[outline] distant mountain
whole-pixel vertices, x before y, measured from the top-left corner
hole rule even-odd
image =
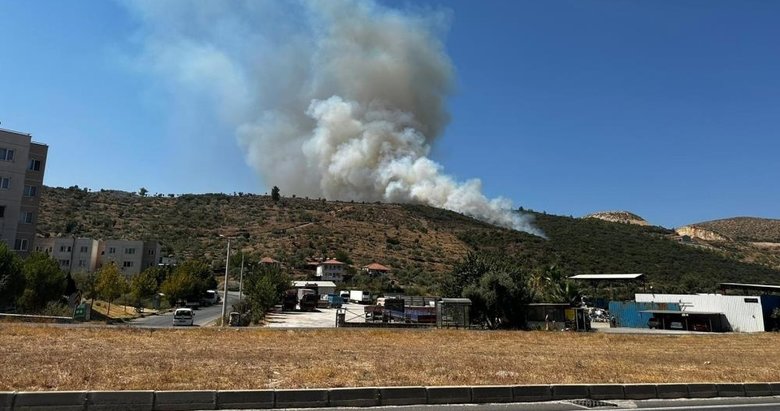
[[[224,263],[225,240],[218,235],[236,236],[231,246],[255,257],[273,257],[298,276],[305,276],[305,262],[313,258],[338,257],[357,267],[377,262],[390,267],[392,280],[397,284],[412,287],[421,293],[436,293],[441,280],[449,275],[454,265],[471,251],[498,253],[514,260],[529,271],[555,266],[566,274],[591,273],[644,273],[657,291],[705,291],[714,289],[720,281],[780,283],[780,265],[757,254],[752,262],[735,250],[723,250],[693,242],[686,244],[673,231],[656,226],[616,223],[596,218],[574,218],[531,212],[536,226],[545,232],[547,239],[491,225],[457,213],[422,205],[327,201],[323,199],[284,197],[276,203],[268,196],[250,194],[148,195],[105,190],[93,191],[76,188],[43,188],[41,195],[41,211],[37,227],[39,236],[80,236],[97,238],[156,239],[162,242],[164,253],[183,258],[203,258],[216,268]],[[645,221],[627,213],[623,221]]]
[[[628,211],[607,211],[603,212],[597,212],[587,215],[582,218],[593,218],[611,222],[640,225],[641,226],[646,226],[650,224],[641,217]]]

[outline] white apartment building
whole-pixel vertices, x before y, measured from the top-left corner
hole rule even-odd
[[[96,270],[98,259],[98,241],[90,238],[62,237],[64,238],[36,238],[35,243],[35,250],[49,255],[59,263],[60,267],[63,271],[71,273],[84,272],[92,272]]]
[[[40,195],[48,150],[48,145],[32,142],[31,135],[10,130],[0,128],[0,239],[22,256],[26,256],[32,249],[35,237]]]
[[[343,278],[346,264],[334,259],[330,259],[321,263],[317,266],[316,275],[319,280],[326,281],[330,281],[339,282],[343,281]]]
[[[146,242],[138,240],[101,240],[98,246],[98,256],[97,269],[113,261],[125,275],[134,275],[139,273],[149,267],[156,265],[160,257],[160,244],[155,241]]]
[[[112,262],[126,275],[130,276],[138,274],[147,268],[157,265],[160,261],[161,245],[156,241],[124,240],[97,240],[86,238],[65,237],[63,238],[35,238],[35,250],[48,254],[58,262],[63,271],[72,273],[83,272],[92,272]]]

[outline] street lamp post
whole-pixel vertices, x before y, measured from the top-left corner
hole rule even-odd
[[[226,307],[228,296],[228,272],[229,268],[230,246],[230,238],[228,238],[226,258],[225,280],[224,283],[224,291],[222,309],[222,326],[225,326]]]

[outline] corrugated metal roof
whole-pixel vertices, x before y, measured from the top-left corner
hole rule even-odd
[[[326,287],[336,287],[335,283],[331,281],[294,281],[292,282],[294,287],[305,287],[309,286]]]
[[[443,298],[442,297],[441,302],[446,303],[455,303],[466,304],[464,303],[470,304],[472,303],[470,299],[468,298]]]
[[[581,280],[622,280],[637,279],[643,276],[645,274],[637,273],[632,274],[580,274],[569,277],[570,279]]]
[[[694,311],[688,311],[666,310],[642,310],[641,312],[645,313],[662,314],[683,314],[706,315],[721,315],[724,313],[718,312]]]

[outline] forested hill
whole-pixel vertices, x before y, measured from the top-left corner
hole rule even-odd
[[[171,196],[142,196],[132,193],[105,190],[93,191],[74,188],[46,188],[42,191],[39,236],[79,236],[101,238],[157,239],[162,243],[164,252],[182,258],[204,258],[216,266],[222,263],[225,243],[218,235],[236,236],[233,246],[258,256],[271,256],[294,268],[301,267],[310,258],[339,256],[358,267],[376,261],[392,268],[395,280],[404,285],[414,285],[434,292],[442,278],[470,251],[498,252],[517,260],[530,270],[542,269],[554,264],[567,273],[645,273],[656,288],[674,291],[696,287],[703,291],[722,281],[737,281],[780,284],[780,272],[764,266],[743,263],[719,253],[673,241],[673,232],[658,227],[630,225],[593,219],[582,219],[534,213],[537,225],[547,234],[548,240],[497,227],[448,211],[420,205],[338,202],[315,199],[284,197],[276,203],[269,196],[212,194]]]

